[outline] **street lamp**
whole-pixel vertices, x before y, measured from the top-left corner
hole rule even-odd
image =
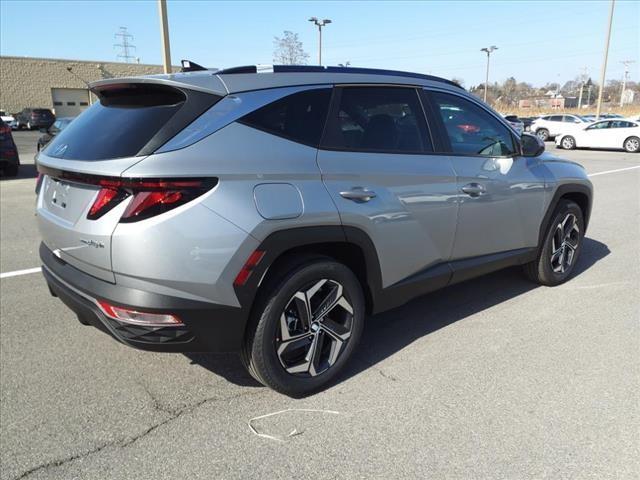
[[[494,46],[489,47],[485,48],[482,48],[481,51],[486,52],[487,56],[486,78],[485,82],[484,95],[484,101],[486,104],[487,100],[488,81],[489,75],[489,71],[490,55],[493,51],[498,49],[498,47],[494,45]]]
[[[318,27],[319,35],[319,43],[318,58],[318,62],[321,67],[322,64],[322,27],[323,27],[332,22],[330,19],[326,19],[320,20],[316,17],[311,17],[308,21],[312,22]]]

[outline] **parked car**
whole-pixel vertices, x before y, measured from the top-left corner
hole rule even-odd
[[[5,177],[14,177],[18,174],[20,163],[17,148],[13,139],[11,128],[0,118],[0,169]]]
[[[560,135],[556,137],[556,146],[563,149],[586,148],[617,149],[623,149],[631,153],[636,153],[640,151],[640,123],[626,120],[619,120],[602,120],[568,133]]]
[[[51,110],[42,108],[26,108],[16,115],[16,128],[21,129],[26,128],[30,130],[42,128],[47,128],[51,126],[55,120],[55,116]]]
[[[620,114],[611,113],[607,113],[605,114],[601,114],[600,117],[602,119],[620,119],[624,118],[624,116]]]
[[[517,115],[505,115],[504,117],[507,122],[521,135],[524,131],[524,125],[523,120],[519,119]]]
[[[519,136],[499,114],[451,81],[427,75],[360,68],[273,66],[266,74],[255,67],[149,76],[141,79],[103,79],[90,85],[98,100],[39,152],[38,168],[43,178],[37,201],[43,272],[52,292],[77,313],[81,323],[93,324],[129,346],[158,351],[239,351],[248,370],[260,382],[284,394],[301,395],[323,388],[347,365],[366,326],[365,317],[406,303],[418,295],[508,266],[522,265],[529,279],[548,286],[564,283],[576,267],[591,209],[592,186],[582,166],[545,155],[543,141],[530,134]]]
[[[42,128],[41,131],[42,135],[38,138],[37,145],[37,150],[38,152],[54,137],[67,127],[74,117],[63,117],[55,120],[55,122],[48,128]]]
[[[535,119],[539,118],[537,117],[519,117],[523,124],[525,132],[529,132],[531,129],[531,125]]]
[[[14,121],[15,123],[15,118],[11,115],[7,113],[3,110],[0,110],[0,119],[6,124],[10,126]]]
[[[532,123],[530,128],[542,141],[551,140],[564,131],[565,131],[576,125],[580,125],[590,123],[578,115],[563,114],[565,115],[549,115],[543,116],[537,119]]]

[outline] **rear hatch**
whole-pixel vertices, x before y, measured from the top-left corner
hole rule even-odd
[[[38,222],[43,242],[60,259],[89,274],[107,281],[116,282],[112,271],[111,237],[131,201],[131,194],[121,189],[121,177],[123,172],[149,155],[221,98],[217,95],[155,83],[119,83],[115,81],[91,90],[101,99],[84,112],[50,142],[37,158],[38,170],[42,176],[37,203]]]
[[[33,124],[41,124],[52,123],[55,121],[55,117],[51,111],[47,109],[34,109],[31,115]]]

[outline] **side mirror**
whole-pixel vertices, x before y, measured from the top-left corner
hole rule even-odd
[[[522,156],[527,157],[536,157],[542,154],[545,150],[545,145],[543,141],[535,135],[527,133],[523,133],[521,136]]]

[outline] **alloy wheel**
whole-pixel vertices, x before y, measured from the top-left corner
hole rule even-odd
[[[639,140],[635,138],[629,138],[625,143],[625,149],[630,152],[635,152],[639,150],[640,148],[640,140]]]
[[[553,235],[552,241],[550,261],[552,269],[555,273],[564,273],[572,266],[579,243],[580,237],[580,231],[576,216],[572,213],[568,213],[561,222],[557,225]]]
[[[572,137],[566,137],[562,139],[562,144],[563,148],[568,149],[572,149],[574,146],[574,141]]]
[[[303,377],[314,377],[326,371],[335,364],[350,338],[353,326],[353,307],[345,294],[343,286],[335,280],[322,279],[296,292],[287,304],[280,316],[280,320],[276,335],[276,352],[281,365],[290,374]]]

